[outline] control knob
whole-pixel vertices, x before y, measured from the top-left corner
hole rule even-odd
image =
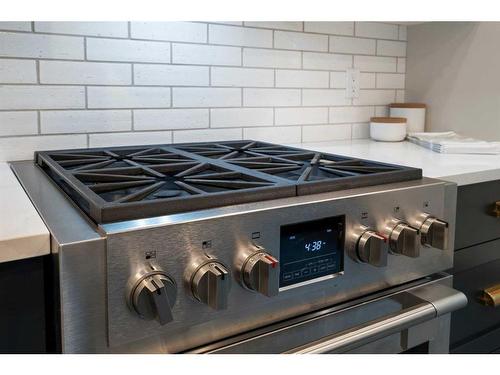
[[[279,276],[280,272],[279,267],[279,262],[272,256],[259,248],[259,250],[250,255],[243,264],[242,269],[242,281],[245,287],[260,293],[266,296],[271,297],[277,295],[279,291]]]
[[[356,252],[358,257],[362,262],[367,263],[376,267],[383,267],[387,265],[387,249],[384,245],[386,238],[380,234],[370,229],[364,231],[358,239],[356,245]]]
[[[160,324],[163,325],[173,320],[172,308],[175,303],[177,294],[177,289],[175,281],[156,264],[150,263],[140,268],[136,274],[129,279],[126,296],[128,305],[130,309],[138,314],[142,319],[149,320],[157,319]]]
[[[191,291],[195,299],[206,304],[216,310],[222,310],[227,308],[228,295],[231,284],[230,272],[226,266],[218,260],[208,256],[206,256],[201,259],[196,261],[193,265],[194,270],[191,274],[189,282]]]
[[[447,222],[438,219],[432,216],[427,216],[423,222],[420,228],[421,236],[421,243],[426,246],[437,248],[443,250],[447,250],[448,246],[448,236],[449,226]]]
[[[420,251],[419,230],[412,227],[408,224],[404,222],[398,222],[393,228],[389,236],[389,246],[392,252],[414,258],[418,257],[420,255]]]

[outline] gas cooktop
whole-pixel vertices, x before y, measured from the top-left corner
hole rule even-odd
[[[35,161],[70,197],[95,223],[105,223],[157,216],[223,206],[361,187],[417,179],[423,177],[420,169],[387,164],[256,141],[247,140],[216,142],[82,149],[36,152]]]

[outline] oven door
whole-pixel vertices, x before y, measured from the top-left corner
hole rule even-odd
[[[298,354],[341,353],[402,353],[406,352],[431,353],[447,353],[449,348],[450,313],[467,305],[467,300],[464,294],[451,288],[451,275],[439,274],[405,286],[391,289],[382,293],[312,313],[227,339],[189,351],[191,353],[294,353]]]

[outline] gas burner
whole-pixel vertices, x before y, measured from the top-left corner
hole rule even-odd
[[[91,170],[73,170],[73,175],[95,193],[108,202],[120,203],[179,197],[187,197],[193,195],[203,195],[225,191],[272,186],[273,182],[268,182],[237,172],[206,163],[185,163],[163,164],[149,167],[136,163],[137,166]]]
[[[63,152],[49,153],[50,157],[59,165],[65,169],[73,171],[80,171],[94,169],[115,168],[131,166],[141,164],[145,165],[162,164],[192,164],[196,162],[192,159],[186,158],[180,155],[162,150],[158,148],[144,148],[140,149],[134,148],[135,149],[90,151],[80,150],[76,150],[79,152],[69,153]]]
[[[311,194],[421,178],[421,170],[328,154],[256,141],[227,141],[223,142],[107,148],[36,152],[36,159],[39,166],[97,223],[135,219],[230,205]]]

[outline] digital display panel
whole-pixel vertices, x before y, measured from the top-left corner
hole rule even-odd
[[[345,215],[301,223],[286,225],[281,227],[280,244],[280,288],[310,280],[329,275],[335,274],[343,271],[344,239]]]

